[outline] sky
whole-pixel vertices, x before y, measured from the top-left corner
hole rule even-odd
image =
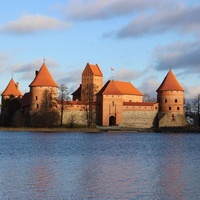
[[[87,63],[98,64],[103,74],[105,84],[110,79],[125,81],[129,81],[144,94],[147,93],[153,98],[157,95],[156,91],[159,86],[170,69],[172,70],[179,82],[185,90],[185,98],[188,99],[192,98],[200,93],[200,1],[196,0],[79,0],[36,0],[32,1],[28,0],[1,0],[0,17],[0,90],[1,94],[13,76],[14,82],[19,82],[19,88],[22,93],[29,92],[29,85],[35,77],[35,70],[39,70],[44,61],[57,84],[65,84],[68,88],[69,94],[78,88],[81,82],[81,75]]]

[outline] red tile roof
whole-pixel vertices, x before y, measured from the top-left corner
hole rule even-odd
[[[14,95],[15,96],[22,96],[22,94],[20,90],[18,88],[18,83],[16,84],[13,79],[13,77],[8,84],[6,88],[1,95],[4,96]]]
[[[29,86],[30,87],[39,86],[43,86],[58,87],[57,83],[55,82],[48,69],[46,65],[45,64],[44,62],[40,69],[38,73],[34,79]]]
[[[144,95],[129,82],[125,82],[119,81],[111,80],[107,82],[99,92],[98,94],[111,95],[124,95],[126,94],[131,95],[135,95],[142,96]]]
[[[184,90],[177,80],[171,69],[170,69],[168,73],[159,87],[156,91],[156,92],[165,91],[184,91]]]
[[[97,64],[95,65],[89,63],[88,62],[85,68],[85,69],[89,67],[90,68],[92,73],[94,76],[98,76],[102,77],[103,75],[98,65]],[[84,74],[84,71],[83,72]]]
[[[97,94],[110,95],[122,95],[122,92],[118,89],[114,83],[114,81],[109,80],[102,88]]]
[[[142,96],[144,95],[129,82],[115,81],[114,81],[116,86],[123,94],[127,94],[136,95]]]

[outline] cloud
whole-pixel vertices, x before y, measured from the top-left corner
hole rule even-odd
[[[71,93],[75,91],[80,85],[81,81],[81,76],[83,69],[77,69],[75,70],[67,71],[67,73],[65,72],[61,72],[58,74],[57,74],[55,78],[58,84],[58,85],[63,84],[64,84],[68,87],[68,91]],[[73,73],[76,76],[72,76]]]
[[[10,55],[2,51],[0,51],[0,72],[5,71],[3,70],[9,61],[10,61],[11,57]]]
[[[138,78],[140,74],[140,72],[132,70],[129,70],[125,68],[122,68],[120,69],[116,71],[115,70],[113,75],[115,80],[130,81]]]
[[[39,70],[42,65],[44,61],[44,60],[40,59],[36,59],[29,63],[25,64],[20,64],[22,63],[16,64],[14,64],[10,66],[10,70],[12,70],[12,72],[17,73],[32,71]],[[57,62],[50,58],[46,59],[45,58],[45,64],[49,67],[47,68],[57,67],[60,65]]]
[[[118,32],[118,37],[124,38],[125,37],[139,37],[145,35],[154,34],[158,34],[175,30],[180,32],[181,33],[193,33],[197,36],[199,35],[200,31],[200,24],[198,19],[200,18],[200,7],[199,5],[191,6],[187,6],[182,3],[175,3],[169,2],[165,7],[163,6],[158,9],[153,10],[153,12],[146,12],[134,17],[132,21],[124,27]]]
[[[66,15],[72,19],[77,20],[103,20],[121,16],[136,12],[137,11],[141,11],[158,6],[160,4],[162,4],[160,0],[150,0],[152,1],[146,0],[108,0],[89,0],[85,1],[75,0],[70,0],[65,10]]]
[[[25,14],[17,20],[8,22],[9,23],[0,26],[0,31],[8,33],[16,34],[20,35],[21,34],[27,34],[34,33],[40,31],[53,30],[60,29],[64,29],[68,27],[68,24],[59,20],[56,18],[38,14],[33,15],[29,14]]]
[[[181,69],[179,70],[189,73],[187,74],[195,73],[199,73],[200,71],[199,65],[200,61],[200,41],[195,41],[191,42],[178,42],[164,46],[156,46],[152,55],[152,59],[155,60],[155,66],[156,70],[165,70],[170,68],[170,66],[174,69]]]
[[[161,83],[158,80],[156,76],[150,76],[146,78],[145,78],[143,82],[142,83],[142,87],[141,85],[138,89],[144,94],[146,94],[150,95],[150,98],[156,98],[157,96],[157,95],[156,91]]]
[[[36,59],[29,63],[24,64],[19,62],[18,63],[16,62],[13,64],[9,64],[8,68],[7,66],[6,68],[8,72],[8,69],[10,73],[15,76],[15,75],[19,77],[21,80],[26,81],[26,80],[31,82],[34,79],[35,75],[35,71],[38,70],[39,70],[43,63],[43,60],[41,59]],[[60,65],[57,62],[52,59],[48,58],[49,59],[46,59],[45,63],[50,71],[51,75],[52,73],[50,69],[54,67],[58,67]]]
[[[195,85],[188,88],[187,86],[184,86],[185,91],[184,94],[185,98],[188,100],[189,99],[193,99],[200,94],[199,90],[200,92],[200,85]]]

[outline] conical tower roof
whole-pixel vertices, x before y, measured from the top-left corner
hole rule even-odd
[[[177,80],[171,69],[170,69],[168,73],[159,87],[156,91],[156,92],[165,91],[184,91],[184,90],[180,84]]]
[[[13,79],[12,77],[6,88],[1,95],[4,96],[14,95],[15,96],[22,96],[22,94],[20,90],[18,88],[18,83],[16,84]]]
[[[39,86],[43,86],[58,87],[57,83],[55,82],[48,69],[45,63],[44,62],[40,69],[35,78],[29,86],[30,87]]]

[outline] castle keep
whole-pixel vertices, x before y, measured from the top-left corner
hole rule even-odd
[[[184,90],[177,80],[171,69],[169,71],[161,84],[156,91],[157,93],[157,102],[143,102],[143,94],[129,82],[117,80],[109,80],[103,86],[103,74],[97,64],[95,65],[87,63],[83,71],[82,76],[81,83],[78,89],[72,93],[72,100],[66,103],[64,114],[63,123],[69,123],[71,117],[74,116],[75,123],[80,124],[85,124],[86,120],[83,117],[85,113],[84,106],[85,106],[84,95],[84,90],[91,84],[95,85],[96,118],[96,124],[100,126],[115,126],[137,128],[168,127],[186,126],[186,122],[184,112]],[[42,100],[44,91],[47,90],[51,91],[52,95],[56,102],[58,111],[60,111],[60,107],[58,99],[58,85],[54,80],[45,63],[43,63],[39,71],[36,71],[36,76],[29,86],[31,91],[22,95],[18,87],[18,83],[15,83],[12,78],[2,95],[2,102],[11,95],[13,95],[21,98],[21,109],[24,114],[31,113],[40,109],[40,105]]]

